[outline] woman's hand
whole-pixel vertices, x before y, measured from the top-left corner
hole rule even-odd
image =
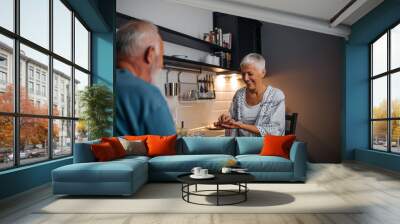
[[[225,123],[231,120],[232,119],[230,115],[226,113],[223,114],[219,116],[221,117],[218,118],[218,122],[221,124]]]
[[[220,126],[221,128],[230,129],[242,129],[259,135],[260,133],[260,132],[256,126],[254,125],[249,124],[245,124],[239,121],[236,121],[232,119],[227,122],[221,124]]]
[[[223,124],[224,124],[230,121],[231,119],[232,121],[232,119],[229,114],[225,113],[221,115],[220,115],[217,122],[214,122],[214,126],[220,128],[224,128]]]
[[[230,120],[226,122],[221,124],[221,125],[223,128],[232,129],[241,128],[242,124],[242,122],[233,120],[234,119],[230,119]]]

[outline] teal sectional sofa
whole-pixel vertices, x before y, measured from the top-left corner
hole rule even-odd
[[[235,159],[241,167],[246,169],[256,177],[256,181],[263,182],[306,182],[307,156],[305,143],[298,141],[293,143],[290,153],[290,159],[272,156],[262,156],[258,155],[263,144],[263,137],[185,137],[177,139],[177,155],[151,157],[141,156],[129,156],[121,159],[105,162],[96,162],[89,145],[99,142],[95,141],[75,144],[74,163],[56,169],[52,171],[53,194],[82,195],[132,195],[143,185],[148,182],[175,181],[178,175],[189,172],[194,167],[199,166],[208,169],[212,172],[217,172],[230,160]]]

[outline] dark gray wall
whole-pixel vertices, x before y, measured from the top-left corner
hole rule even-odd
[[[261,32],[262,42],[262,52],[267,61],[267,76],[265,82],[283,90],[286,96],[286,107],[287,113],[297,112],[299,115],[296,133],[298,139],[308,142],[308,153],[310,162],[340,162],[341,158],[341,124],[342,102],[342,80],[344,76],[344,39],[337,37],[264,22]]]

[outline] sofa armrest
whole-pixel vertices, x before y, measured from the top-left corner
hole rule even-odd
[[[295,141],[292,145],[290,152],[290,159],[293,163],[294,169],[293,173],[294,173],[293,177],[295,181],[304,181],[306,180],[307,168],[307,149],[306,143],[298,141]]]
[[[95,162],[96,160],[91,150],[91,145],[100,143],[100,141],[98,140],[93,140],[95,141],[91,141],[79,143],[75,143],[74,148],[73,159],[73,163],[78,163]]]

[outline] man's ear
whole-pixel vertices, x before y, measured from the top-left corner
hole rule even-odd
[[[148,64],[150,64],[154,63],[154,61],[156,54],[155,47],[153,46],[149,46],[145,51],[144,57],[144,61]]]

